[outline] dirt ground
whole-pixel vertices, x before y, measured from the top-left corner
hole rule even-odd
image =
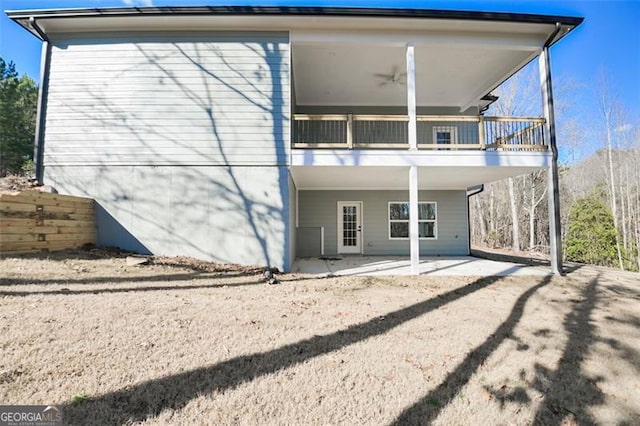
[[[0,404],[60,404],[70,424],[431,424],[450,425],[466,424],[519,425],[585,424],[640,425],[640,275],[590,267],[577,268],[566,277],[349,277],[320,279],[282,274],[278,285],[265,285],[263,273],[249,268],[231,268],[183,259],[159,259],[147,265],[130,266],[121,254],[79,251],[47,256],[26,256],[0,259]]]

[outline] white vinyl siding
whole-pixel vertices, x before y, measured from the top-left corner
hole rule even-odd
[[[409,239],[389,239],[388,203],[398,200],[408,200],[408,191],[394,190],[366,190],[360,191],[320,190],[310,191],[300,190],[298,201],[298,219],[299,227],[324,227],[324,239],[325,255],[337,255],[337,229],[336,202],[344,200],[363,201],[362,231],[362,250],[364,255],[409,255]],[[424,256],[445,255],[469,255],[466,194],[465,190],[419,190],[419,199],[437,203],[437,239],[420,239],[420,254]]]
[[[45,165],[258,165],[287,166],[290,142],[289,109],[289,58],[288,35],[281,33],[210,33],[206,35],[94,37],[90,39],[63,38],[53,41],[45,131]]]

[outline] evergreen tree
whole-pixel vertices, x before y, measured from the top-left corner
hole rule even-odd
[[[4,176],[8,173],[20,173],[24,163],[33,158],[38,87],[35,82],[26,75],[19,77],[13,62],[6,63],[0,56],[0,176]]]
[[[607,204],[597,197],[593,195],[575,202],[570,210],[569,225],[566,242],[566,256],[568,260],[584,263],[608,266],[615,266],[617,261],[616,246],[616,232],[611,211]]]

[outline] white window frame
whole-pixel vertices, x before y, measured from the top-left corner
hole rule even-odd
[[[417,204],[433,204],[435,208],[435,219],[419,219],[418,223],[423,222],[430,222],[434,223],[434,237],[419,237],[419,240],[438,240],[438,211],[437,202],[433,201],[421,201]],[[409,223],[409,220],[400,219],[402,220],[394,219],[393,221],[390,217],[390,204],[409,204],[409,201],[389,201],[387,209],[388,237],[389,240],[409,240],[409,237],[391,237],[391,222],[404,222]]]
[[[458,134],[457,130],[458,130],[457,126],[434,126],[432,132],[433,140],[433,144],[438,144],[437,135],[439,133],[450,133],[450,141],[451,139],[450,145],[454,145],[458,143]],[[446,143],[441,145],[447,145]]]

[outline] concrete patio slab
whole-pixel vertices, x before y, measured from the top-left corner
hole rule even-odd
[[[343,276],[410,275],[410,261],[407,257],[395,256],[343,256],[334,258],[298,258],[294,263],[292,272],[321,276]],[[513,275],[542,276],[550,274],[548,267],[536,266],[529,266],[521,264],[483,259],[469,256],[458,256],[454,257],[423,257],[420,261],[420,275],[449,276],[509,276]]]

